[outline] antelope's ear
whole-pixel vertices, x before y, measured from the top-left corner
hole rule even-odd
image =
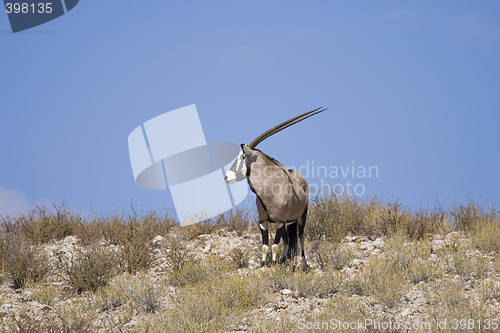
[[[242,145],[243,152],[245,156],[245,158],[249,161],[254,162],[257,158],[258,156],[256,152],[252,149],[245,145]]]

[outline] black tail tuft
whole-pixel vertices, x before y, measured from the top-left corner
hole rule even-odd
[[[288,241],[289,241],[288,245],[287,258],[292,258],[296,255],[297,251],[298,241],[297,226],[297,222],[295,222],[287,226]]]

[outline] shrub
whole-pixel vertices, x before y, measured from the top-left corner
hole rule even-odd
[[[164,291],[161,287],[151,281],[146,275],[140,274],[135,276],[125,273],[112,281],[109,285],[99,289],[94,299],[95,304],[103,311],[117,308],[130,301],[133,310],[140,312],[154,312],[160,309],[160,301]]]
[[[329,248],[318,251],[317,256],[318,264],[322,270],[330,269],[339,270],[348,264],[356,257],[352,249],[348,248],[343,248],[336,244],[329,247]]]
[[[6,250],[2,255],[2,262],[3,268],[7,275],[11,278],[14,288],[23,288],[29,283],[42,281],[48,273],[48,260],[44,253],[40,252],[35,245],[31,244],[20,236],[12,236],[3,241],[3,246]]]
[[[472,231],[478,227],[484,224],[488,224],[498,220],[497,212],[493,209],[487,212],[482,205],[476,204],[473,200],[469,199],[468,205],[462,205],[456,206],[451,209],[450,214],[454,219],[455,225],[457,230],[468,231]]]
[[[500,221],[494,220],[494,221],[480,224],[482,225],[476,225],[475,229],[470,232],[471,237],[474,244],[478,249],[486,253],[492,253],[490,252],[500,253]]]
[[[175,287],[184,286],[190,284],[194,284],[202,282],[210,278],[220,277],[227,274],[231,269],[231,264],[224,260],[217,257],[209,257],[206,261],[202,262],[198,261],[191,261],[182,266],[182,268],[178,270],[172,270],[168,279],[168,283]]]
[[[401,274],[400,264],[393,258],[389,256],[379,256],[377,259],[369,263],[361,269],[360,275],[358,278],[359,287],[364,295],[372,296],[379,300],[384,305],[389,308],[395,306],[399,301],[408,288],[405,274]]]
[[[59,268],[65,272],[69,284],[79,293],[86,290],[95,291],[100,287],[106,286],[109,281],[118,271],[117,255],[111,250],[107,249],[100,245],[96,244],[92,244],[84,248],[79,248],[69,255],[69,258],[62,253],[57,254]]]
[[[219,332],[231,326],[244,314],[249,310],[264,304],[266,297],[266,288],[258,276],[249,276],[245,277],[226,275],[207,279],[202,283],[197,283],[186,285],[177,291],[173,308],[160,313],[156,316],[139,322],[136,328],[138,332]]]
[[[63,297],[60,289],[56,286],[52,284],[48,283],[31,283],[27,286],[32,290],[32,298],[37,301],[41,303],[45,304],[49,306],[52,306]]]
[[[485,276],[489,269],[489,259],[481,255],[477,255],[471,251],[470,247],[464,244],[456,244],[458,245],[448,247],[441,255],[445,263],[447,272],[453,274],[461,275],[464,279],[468,280],[474,277],[481,280]]]
[[[261,278],[268,283],[268,284],[272,291],[278,292],[284,289],[290,289],[291,291],[295,291],[295,294],[300,297],[311,296],[324,296],[336,293],[340,289],[341,279],[340,274],[331,270],[317,274],[311,274],[301,271],[294,271],[289,267],[283,267],[275,264],[268,272],[264,273]]]
[[[62,308],[59,308],[54,311],[37,314],[30,310],[23,310],[16,316],[11,316],[8,325],[12,331],[23,333],[40,332],[82,333],[101,332],[108,332],[112,329],[122,330],[119,326],[110,322],[105,323],[109,326],[104,329],[104,323],[98,320],[97,312],[85,310],[85,305],[80,302],[75,302]]]
[[[46,243],[52,240],[59,240],[75,233],[76,227],[81,222],[81,218],[77,215],[70,212],[65,204],[59,205],[54,204],[55,214],[47,211],[47,209],[42,207],[37,207],[26,215],[22,216],[15,221],[15,223],[26,238],[37,244]]]

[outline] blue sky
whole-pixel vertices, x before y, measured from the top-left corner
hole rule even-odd
[[[320,106],[328,106],[329,110],[287,130],[262,143],[259,148],[288,166],[300,166],[308,163],[329,167],[378,166],[378,177],[350,179],[363,185],[365,196],[399,201],[415,209],[433,205],[438,197],[444,207],[466,201],[469,196],[479,202],[496,205],[500,202],[499,154],[500,132],[500,2],[496,1],[302,1],[211,1],[169,2],[156,0],[144,2],[92,1],[82,0],[72,11],[53,21],[28,31],[12,34],[6,13],[0,13],[0,214],[17,214],[35,205],[63,201],[81,213],[108,214],[130,208],[131,201],[140,210],[174,209],[169,192],[142,189],[135,185],[128,156],[127,137],[132,130],[145,121],[170,110],[196,103],[207,141],[248,142],[268,128],[295,115]]]

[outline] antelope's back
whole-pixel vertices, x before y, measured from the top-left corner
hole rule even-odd
[[[297,180],[297,181],[300,185],[300,186],[303,190],[307,200],[309,197],[309,187],[307,182],[299,172],[294,170],[289,169],[290,174],[293,179]]]

